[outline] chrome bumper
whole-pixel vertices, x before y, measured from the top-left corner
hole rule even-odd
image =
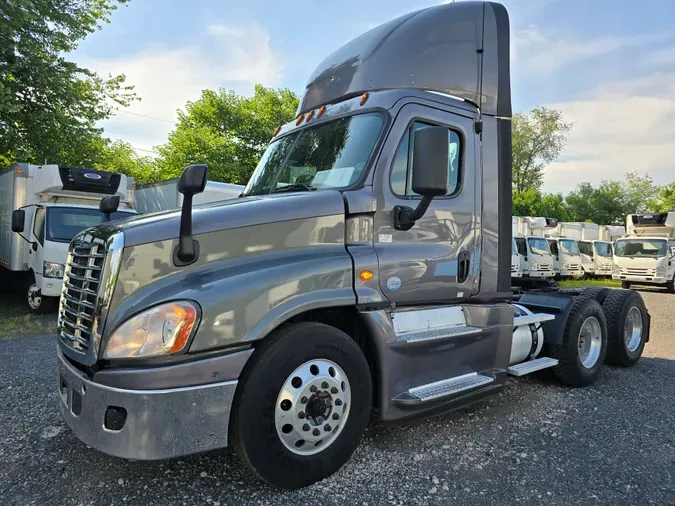
[[[237,381],[231,381],[192,387],[160,390],[124,390],[101,385],[93,382],[69,363],[57,346],[59,407],[64,420],[82,442],[109,455],[130,459],[149,460],[166,458],[201,452],[227,446],[229,418]],[[106,429],[106,412],[111,408],[116,408],[109,412],[108,420],[114,420],[119,430]],[[119,413],[126,412],[126,418],[121,426]]]
[[[634,275],[619,275],[613,274],[612,278],[616,280],[628,281],[637,283],[658,284],[666,284],[669,279],[664,276],[658,276],[651,277],[642,275],[638,276]]]

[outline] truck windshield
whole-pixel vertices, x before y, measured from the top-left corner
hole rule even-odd
[[[595,251],[599,256],[606,257],[612,257],[612,247],[609,243],[601,242],[597,242],[595,243],[594,244]]]
[[[616,256],[627,257],[642,257],[646,256],[651,257],[662,257],[666,255],[667,247],[667,241],[658,239],[645,240],[643,239],[624,239],[616,241],[615,254]]]
[[[542,255],[546,255],[550,254],[549,244],[547,240],[543,238],[528,238],[528,243],[531,250],[533,254]]]
[[[56,207],[47,208],[46,233],[46,239],[55,242],[70,242],[74,236],[83,230],[95,226],[104,222],[104,215],[94,208]],[[111,221],[113,221],[136,215],[135,211],[118,211],[111,214]]]
[[[380,113],[368,113],[337,119],[295,132],[270,144],[260,161],[243,193],[245,196],[287,191],[303,191],[330,188],[346,188],[356,183],[361,177],[382,130],[384,119]]]
[[[579,255],[580,253],[579,248],[576,241],[568,239],[563,239],[558,241],[563,252],[563,253],[571,255]]]

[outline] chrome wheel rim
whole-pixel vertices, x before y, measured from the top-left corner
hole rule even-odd
[[[348,379],[342,368],[332,361],[324,359],[316,359],[304,363],[288,376],[278,396],[275,409],[275,424],[278,436],[287,449],[296,455],[312,455],[320,452],[329,446],[336,440],[343,429],[348,418],[351,401],[351,392]]]
[[[580,361],[585,368],[589,369],[596,365],[600,354],[602,342],[602,331],[599,321],[594,317],[588,317],[581,326],[578,339],[578,352]]]
[[[41,294],[35,282],[29,287],[27,295],[28,303],[31,308],[35,310],[40,308],[41,302]]]
[[[624,332],[624,338],[627,349],[631,352],[635,352],[638,348],[641,342],[643,329],[642,314],[638,307],[633,306],[629,311],[626,317]]]

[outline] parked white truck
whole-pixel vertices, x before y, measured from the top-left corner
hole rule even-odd
[[[549,248],[548,242],[543,236],[543,231],[551,226],[547,219],[542,217],[514,217],[512,219],[512,233],[520,259],[520,269],[516,274],[512,274],[512,277],[526,277],[551,278],[556,275],[553,263],[553,257]]]
[[[550,232],[552,236],[568,238],[576,240],[580,251],[583,274],[591,276],[611,276],[613,268],[611,237],[615,237],[617,227],[609,227],[587,222],[560,222],[556,228]]]
[[[582,266],[580,251],[576,240],[563,237],[559,237],[547,236],[554,263],[554,271],[562,278],[579,278],[583,277],[584,273]]]
[[[70,241],[81,231],[104,222],[105,216],[99,209],[99,203],[105,196],[116,195],[124,208],[112,213],[111,218],[116,220],[136,213],[132,208],[133,196],[133,186],[125,175],[90,169],[50,165],[39,166],[22,163],[16,163],[0,173],[0,274],[6,282],[22,291],[29,308],[36,313],[54,310],[62,291],[62,281]]]
[[[142,214],[146,213],[181,208],[183,201],[183,197],[178,190],[178,178],[136,186],[135,197],[135,206],[137,211]],[[236,198],[244,191],[244,186],[226,183],[212,181],[208,181],[203,193],[195,195],[193,203],[195,205],[227,200]]]
[[[666,288],[668,292],[675,293],[675,212],[637,215],[636,214],[627,216],[627,228],[628,236],[615,241],[614,268],[613,279],[621,280],[622,288],[629,288],[633,284],[662,286]]]

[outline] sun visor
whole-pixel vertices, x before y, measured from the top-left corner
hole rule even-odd
[[[305,113],[322,105],[335,102],[367,91],[410,88],[434,91],[461,97],[481,107],[484,114],[505,117],[511,117],[509,46],[509,21],[506,9],[499,3],[466,1],[439,5],[405,15],[374,28],[349,42],[325,59],[312,74],[299,107],[299,113]],[[483,58],[481,83],[481,55]]]

